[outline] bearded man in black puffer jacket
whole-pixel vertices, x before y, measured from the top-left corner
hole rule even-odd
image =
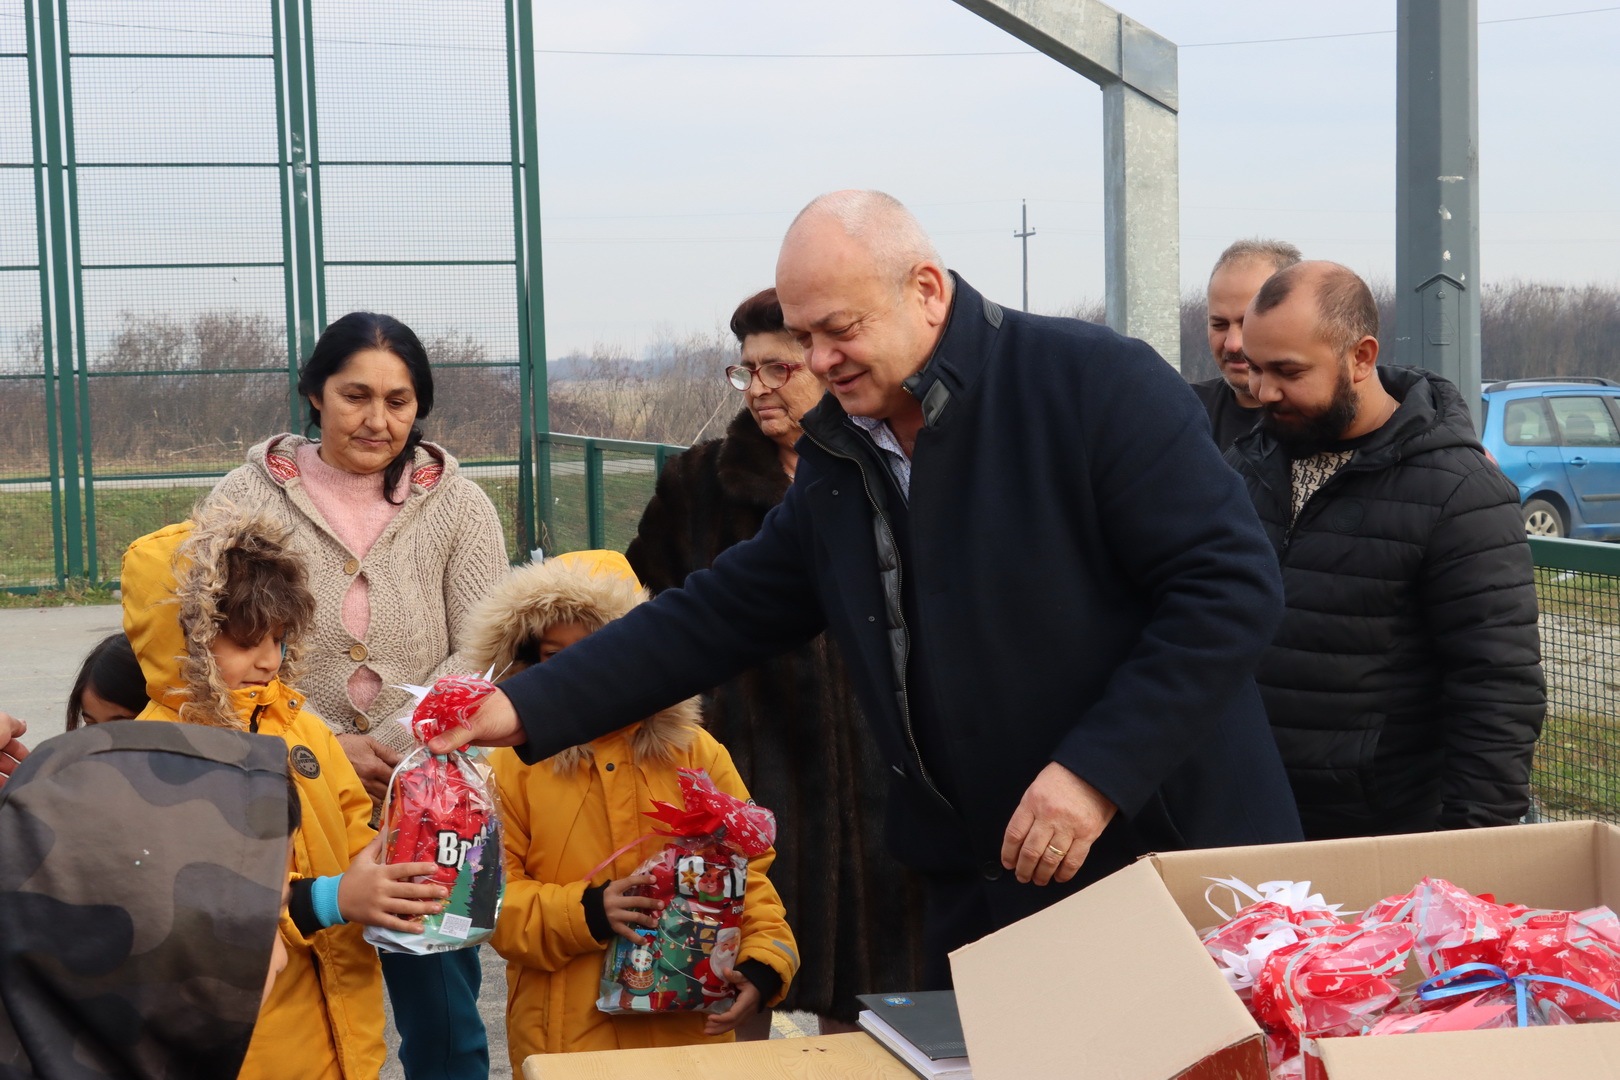
[[[1453,384],[1424,370],[1377,366],[1377,308],[1364,281],[1337,263],[1305,262],[1279,272],[1263,285],[1245,315],[1244,351],[1264,414],[1259,429],[1237,440],[1227,458],[1241,473],[1282,565],[1286,602],[1284,621],[1256,676],[1296,797],[1307,838],[1317,839],[1510,824],[1526,813],[1531,758],[1545,710],[1533,572],[1515,486],[1487,459],[1473,431],[1466,402]]]

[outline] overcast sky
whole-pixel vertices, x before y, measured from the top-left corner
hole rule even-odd
[[[740,59],[546,54],[540,84],[547,316],[552,356],[601,342],[637,349],[659,332],[712,328],[751,290],[771,283],[777,243],[792,214],[812,196],[841,186],[888,190],[916,210],[950,264],[992,297],[1019,302],[1018,199],[1030,200],[1031,307],[1048,311],[1102,295],[1101,94],[1093,85],[1040,54],[879,59]],[[1370,276],[1392,276],[1394,260],[1395,48],[1393,0],[1352,4],[1267,0],[1124,0],[1121,10],[1180,45],[1182,281],[1200,288],[1211,260],[1232,237],[1259,233],[1292,239],[1310,255],[1337,259]],[[1482,278],[1614,283],[1620,279],[1620,139],[1620,9],[1584,0],[1479,0]],[[950,0],[828,0],[764,3],[754,0],[535,0],[541,49],[721,53],[999,52],[1024,46]],[[1217,43],[1327,34],[1363,35],[1276,43]],[[1604,6],[1601,12],[1510,22],[1499,21]]]
[[[604,345],[641,356],[656,339],[716,330],[742,298],[772,282],[776,249],[792,214],[817,193],[844,187],[880,187],[915,209],[950,265],[995,299],[1019,304],[1018,200],[1029,200],[1031,307],[1051,313],[1103,296],[1101,95],[1097,88],[948,0],[536,0],[546,316],[551,357]],[[71,0],[76,137],[80,170],[82,241],[86,264],[253,262],[257,268],[88,271],[84,299],[93,353],[109,339],[123,317],[237,308],[282,318],[281,226],[275,169],[276,118],[268,0]],[[1121,10],[1180,45],[1182,282],[1200,289],[1215,254],[1238,235],[1277,235],[1375,278],[1392,276],[1394,258],[1395,0],[1124,0]],[[313,5],[325,250],[328,260],[510,259],[512,244],[503,0],[321,0]],[[1620,5],[1593,0],[1479,0],[1482,279],[1620,283]],[[518,352],[510,266],[327,267],[328,317],[359,307],[399,313],[426,335],[472,332],[499,358]],[[0,170],[0,266],[33,263],[34,211],[29,170]],[[25,63],[0,57],[0,161],[30,161]],[[35,274],[0,274],[0,347],[38,322]],[[224,51],[255,53],[243,59],[162,60],[84,57],[85,53]],[[0,54],[22,49],[22,0],[0,0]],[[108,168],[114,162],[257,162],[252,168]],[[485,165],[441,168],[341,162],[481,160]]]

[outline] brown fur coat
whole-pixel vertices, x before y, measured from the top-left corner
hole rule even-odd
[[[794,652],[778,657],[713,690],[703,701],[707,728],[728,750],[755,799],[778,814],[777,858],[771,872],[801,950],[802,967],[782,1006],[853,1022],[859,1007],[854,995],[920,987],[921,892],[916,880],[885,851],[882,834],[886,770],[850,689],[835,644],[825,635]],[[722,550],[752,537],[789,487],[774,446],[745,409],[732,420],[725,438],[701,444],[668,461],[627,555],[639,579],[654,593],[680,585],[691,571],[708,567]]]

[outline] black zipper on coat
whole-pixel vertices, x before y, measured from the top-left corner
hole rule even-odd
[[[909,708],[909,694],[906,682],[909,665],[910,641],[903,608],[903,592],[895,598],[895,609],[904,645],[898,677],[903,730],[922,779],[938,798],[948,806],[952,805],[934,782],[924,762],[913,730]],[[804,433],[817,446],[832,456],[848,461],[855,465],[861,477],[865,494],[872,509],[887,538],[895,560],[895,580],[897,592],[903,590],[903,565],[892,528],[873,494],[863,464],[853,456],[835,451],[805,429]]]
[[[258,734],[259,729],[259,724],[258,720],[260,715],[265,708],[265,704],[259,704],[254,709],[251,715],[249,723],[249,729],[250,733]]]

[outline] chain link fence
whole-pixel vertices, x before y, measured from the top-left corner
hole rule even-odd
[[[526,232],[538,218],[538,185],[526,183],[520,119],[534,111],[517,41],[532,17],[528,0],[356,4],[342,0],[0,0],[0,419],[8,452],[0,463],[0,589],[114,580],[123,547],[136,536],[179,518],[256,443],[279,431],[304,431],[306,413],[293,388],[321,326],[351,310],[385,311],[414,328],[435,369],[436,408],[420,426],[457,457],[498,506],[513,556],[525,555],[538,535],[535,414],[545,415],[537,249]]]
[[[1541,610],[1540,625],[1544,671],[1548,686],[1548,710],[1536,753],[1533,789],[1539,814],[1549,818],[1597,818],[1620,823],[1620,547],[1588,542],[1531,538]]]

